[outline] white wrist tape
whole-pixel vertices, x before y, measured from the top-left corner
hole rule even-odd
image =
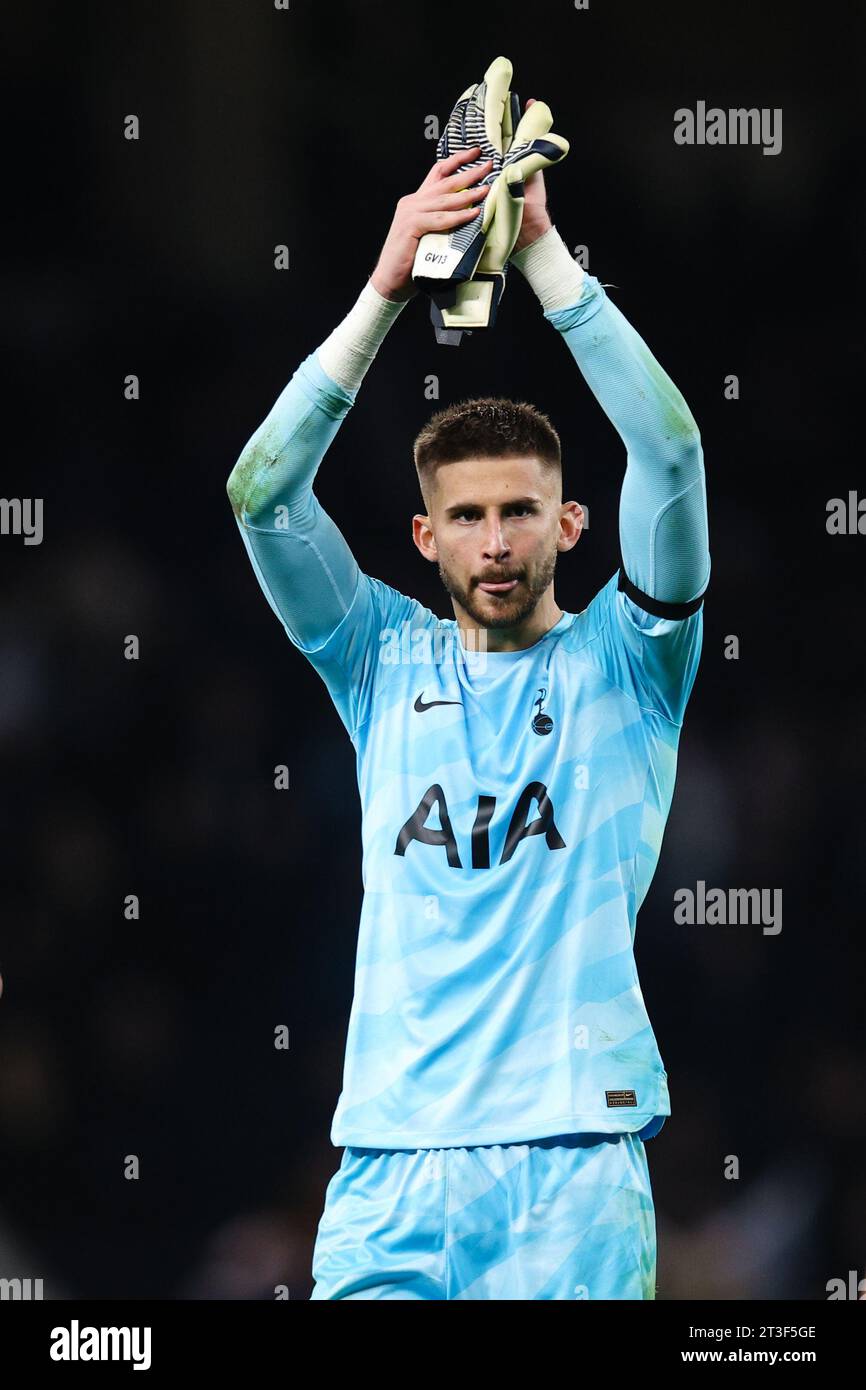
[[[512,255],[510,259],[526,278],[539,299],[545,311],[550,311],[571,306],[580,298],[585,274],[583,267],[574,259],[563,241],[556,227],[552,226],[544,234],[518,253]]]
[[[351,310],[317,350],[317,358],[323,371],[347,391],[353,392],[358,389],[389,329],[408,301],[392,301],[385,298],[368,281]]]

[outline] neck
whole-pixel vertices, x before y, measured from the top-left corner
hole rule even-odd
[[[483,648],[489,652],[519,651],[534,645],[553,627],[562,615],[562,611],[556,603],[551,585],[535,609],[520,622],[511,627],[491,627],[478,624],[457,601],[452,599],[455,615],[463,646],[470,650],[477,651]]]

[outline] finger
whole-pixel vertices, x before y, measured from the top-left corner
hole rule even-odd
[[[421,236],[428,232],[443,231],[465,224],[480,216],[482,209],[478,208],[450,211],[428,211],[419,215],[413,228],[413,235]]]
[[[493,159],[487,159],[475,165],[470,169],[466,169],[447,178],[438,183],[436,187],[436,192],[448,193],[469,187],[483,180],[493,170]]]
[[[444,159],[438,160],[431,173],[440,180],[451,175],[464,165],[474,162],[481,153],[481,147],[477,145],[456,151]]]
[[[493,173],[494,163],[491,158],[442,180],[426,178],[416,191],[416,195],[428,199],[455,192],[464,191],[485,181]]]
[[[431,167],[420,186],[424,187],[439,182],[464,164],[481,154],[481,147],[476,146],[465,150],[457,151],[441,160],[437,160]]]
[[[546,134],[552,129],[553,117],[549,107],[545,102],[533,100],[527,103],[527,108],[514,134],[512,148],[516,148]]]
[[[504,107],[509,98],[509,91],[513,70],[511,62],[503,56],[498,56],[489,66],[484,75],[484,82],[486,91],[484,109],[485,129],[488,141],[501,155],[502,151],[502,128]]]
[[[420,211],[425,212],[440,210],[448,211],[465,208],[469,199],[474,204],[481,202],[489,194],[491,185],[487,184],[468,189],[457,190],[451,193],[442,193],[437,191],[435,195],[420,201]]]
[[[551,166],[563,159],[569,153],[569,142],[562,137],[550,133],[541,147],[532,146],[525,154],[508,166],[506,172],[509,176],[509,182],[521,178],[528,179],[537,172]]]

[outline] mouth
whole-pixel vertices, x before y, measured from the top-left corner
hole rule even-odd
[[[512,579],[512,580],[496,582],[479,582],[478,586],[482,591],[492,594],[501,594],[509,592],[519,584],[519,579]]]

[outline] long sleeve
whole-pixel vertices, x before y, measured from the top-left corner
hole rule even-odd
[[[625,574],[639,590],[662,603],[681,604],[700,596],[706,587],[710,569],[704,465],[699,429],[681,393],[596,278],[577,268],[555,228],[512,258],[539,294],[548,321],[561,333],[584,378],[625,445],[627,460],[620,501],[620,543]],[[565,298],[575,301],[563,306],[557,284],[566,285]]]
[[[319,466],[356,397],[358,388],[377,346],[404,305],[382,299],[368,283],[348,317],[318,349],[303,360],[268,415],[242,451],[228,480],[227,490],[244,544],[261,588],[292,641],[304,651],[313,651],[327,641],[351,607],[361,576],[358,564],[346,540],[311,490]],[[323,370],[323,359],[334,375]]]

